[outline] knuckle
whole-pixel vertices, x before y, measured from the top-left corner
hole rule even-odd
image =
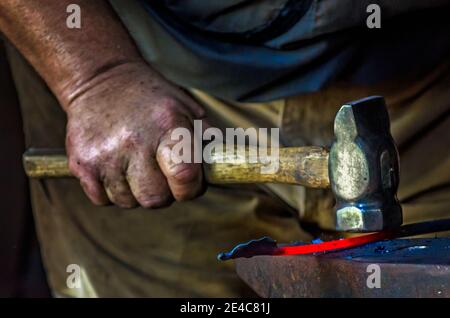
[[[103,162],[107,161],[108,158],[103,156],[104,154],[96,151],[92,155],[92,147],[91,146],[87,147],[81,147],[78,149],[72,149],[68,155],[68,165],[70,170],[77,171],[91,171],[98,167]]]
[[[171,192],[167,183],[162,175],[152,175],[145,174],[133,178],[130,174],[127,178],[131,187],[133,194],[137,201],[143,208],[154,209],[169,206],[173,201],[173,197]]]
[[[178,102],[175,98],[168,96],[162,96],[160,100],[160,106],[164,109],[168,110],[172,110],[177,107],[178,103]]]
[[[141,145],[143,144],[144,140],[142,137],[141,133],[139,131],[135,131],[130,133],[123,138],[125,148],[137,148]]]
[[[158,114],[159,119],[158,117],[157,121],[160,129],[164,132],[166,132],[181,125],[182,122],[179,114],[175,111],[170,109],[167,109]]]
[[[180,165],[176,165],[171,169],[170,173],[171,175],[171,179],[176,183],[180,185],[189,185],[199,180],[200,178],[200,172],[201,172],[197,165],[187,164],[178,164]]]
[[[87,173],[92,170],[92,169],[95,165],[94,162],[93,162],[89,160],[85,160],[79,157],[74,156],[70,156],[68,162],[68,167],[71,173],[75,175],[75,176],[79,176],[83,174]]]

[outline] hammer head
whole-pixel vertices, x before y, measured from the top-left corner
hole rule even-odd
[[[334,125],[335,139],[330,151],[329,162],[329,172],[331,187],[336,199],[335,211],[336,215],[336,229],[341,231],[360,232],[371,232],[400,226],[402,222],[402,211],[396,195],[399,182],[399,160],[397,148],[391,135],[389,117],[384,99],[378,96],[374,96],[346,104],[341,107],[336,116]]]

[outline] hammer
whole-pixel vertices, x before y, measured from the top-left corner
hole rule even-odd
[[[322,147],[290,147],[278,149],[279,157],[279,170],[275,173],[261,173],[262,163],[254,160],[242,162],[241,157],[224,152],[213,152],[208,164],[203,164],[207,181],[212,184],[243,183],[280,183],[300,185],[313,188],[331,188],[335,198],[335,227],[337,231],[360,232],[370,232],[399,227],[402,222],[402,210],[396,195],[399,182],[399,159],[397,149],[390,132],[390,122],[384,98],[379,96],[373,96],[342,105],[335,118],[334,125],[335,139],[330,150]],[[67,159],[63,150],[39,149],[31,149],[22,156],[26,174],[32,178],[61,177],[71,177]],[[254,153],[248,147],[245,151],[245,158]]]

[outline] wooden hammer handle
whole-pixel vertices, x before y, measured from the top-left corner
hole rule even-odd
[[[236,150],[234,154],[222,153],[214,153],[210,159],[210,163],[204,164],[204,168],[206,180],[212,184],[243,183],[280,183],[301,185],[313,188],[329,188],[328,165],[328,151],[320,147],[293,147],[291,148],[278,148],[279,153],[278,170],[275,172],[262,172],[264,167],[268,167],[268,163],[263,164],[254,160],[250,160],[253,154],[258,153],[250,148],[245,148],[245,158],[249,160],[242,160],[242,154]],[[24,154],[23,159],[24,168],[27,175],[31,178],[40,178],[71,177],[72,175],[68,168],[68,162],[64,150],[56,149],[31,149]]]

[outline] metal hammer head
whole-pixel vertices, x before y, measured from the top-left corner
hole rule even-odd
[[[335,211],[336,215],[336,229],[341,231],[364,232],[378,231],[399,226],[402,222],[402,211],[396,195],[399,182],[399,157],[394,141],[390,133],[390,126],[389,117],[383,97],[374,96],[343,105],[336,116],[334,125],[335,139],[330,151],[329,162],[329,172],[331,187],[336,199]]]

